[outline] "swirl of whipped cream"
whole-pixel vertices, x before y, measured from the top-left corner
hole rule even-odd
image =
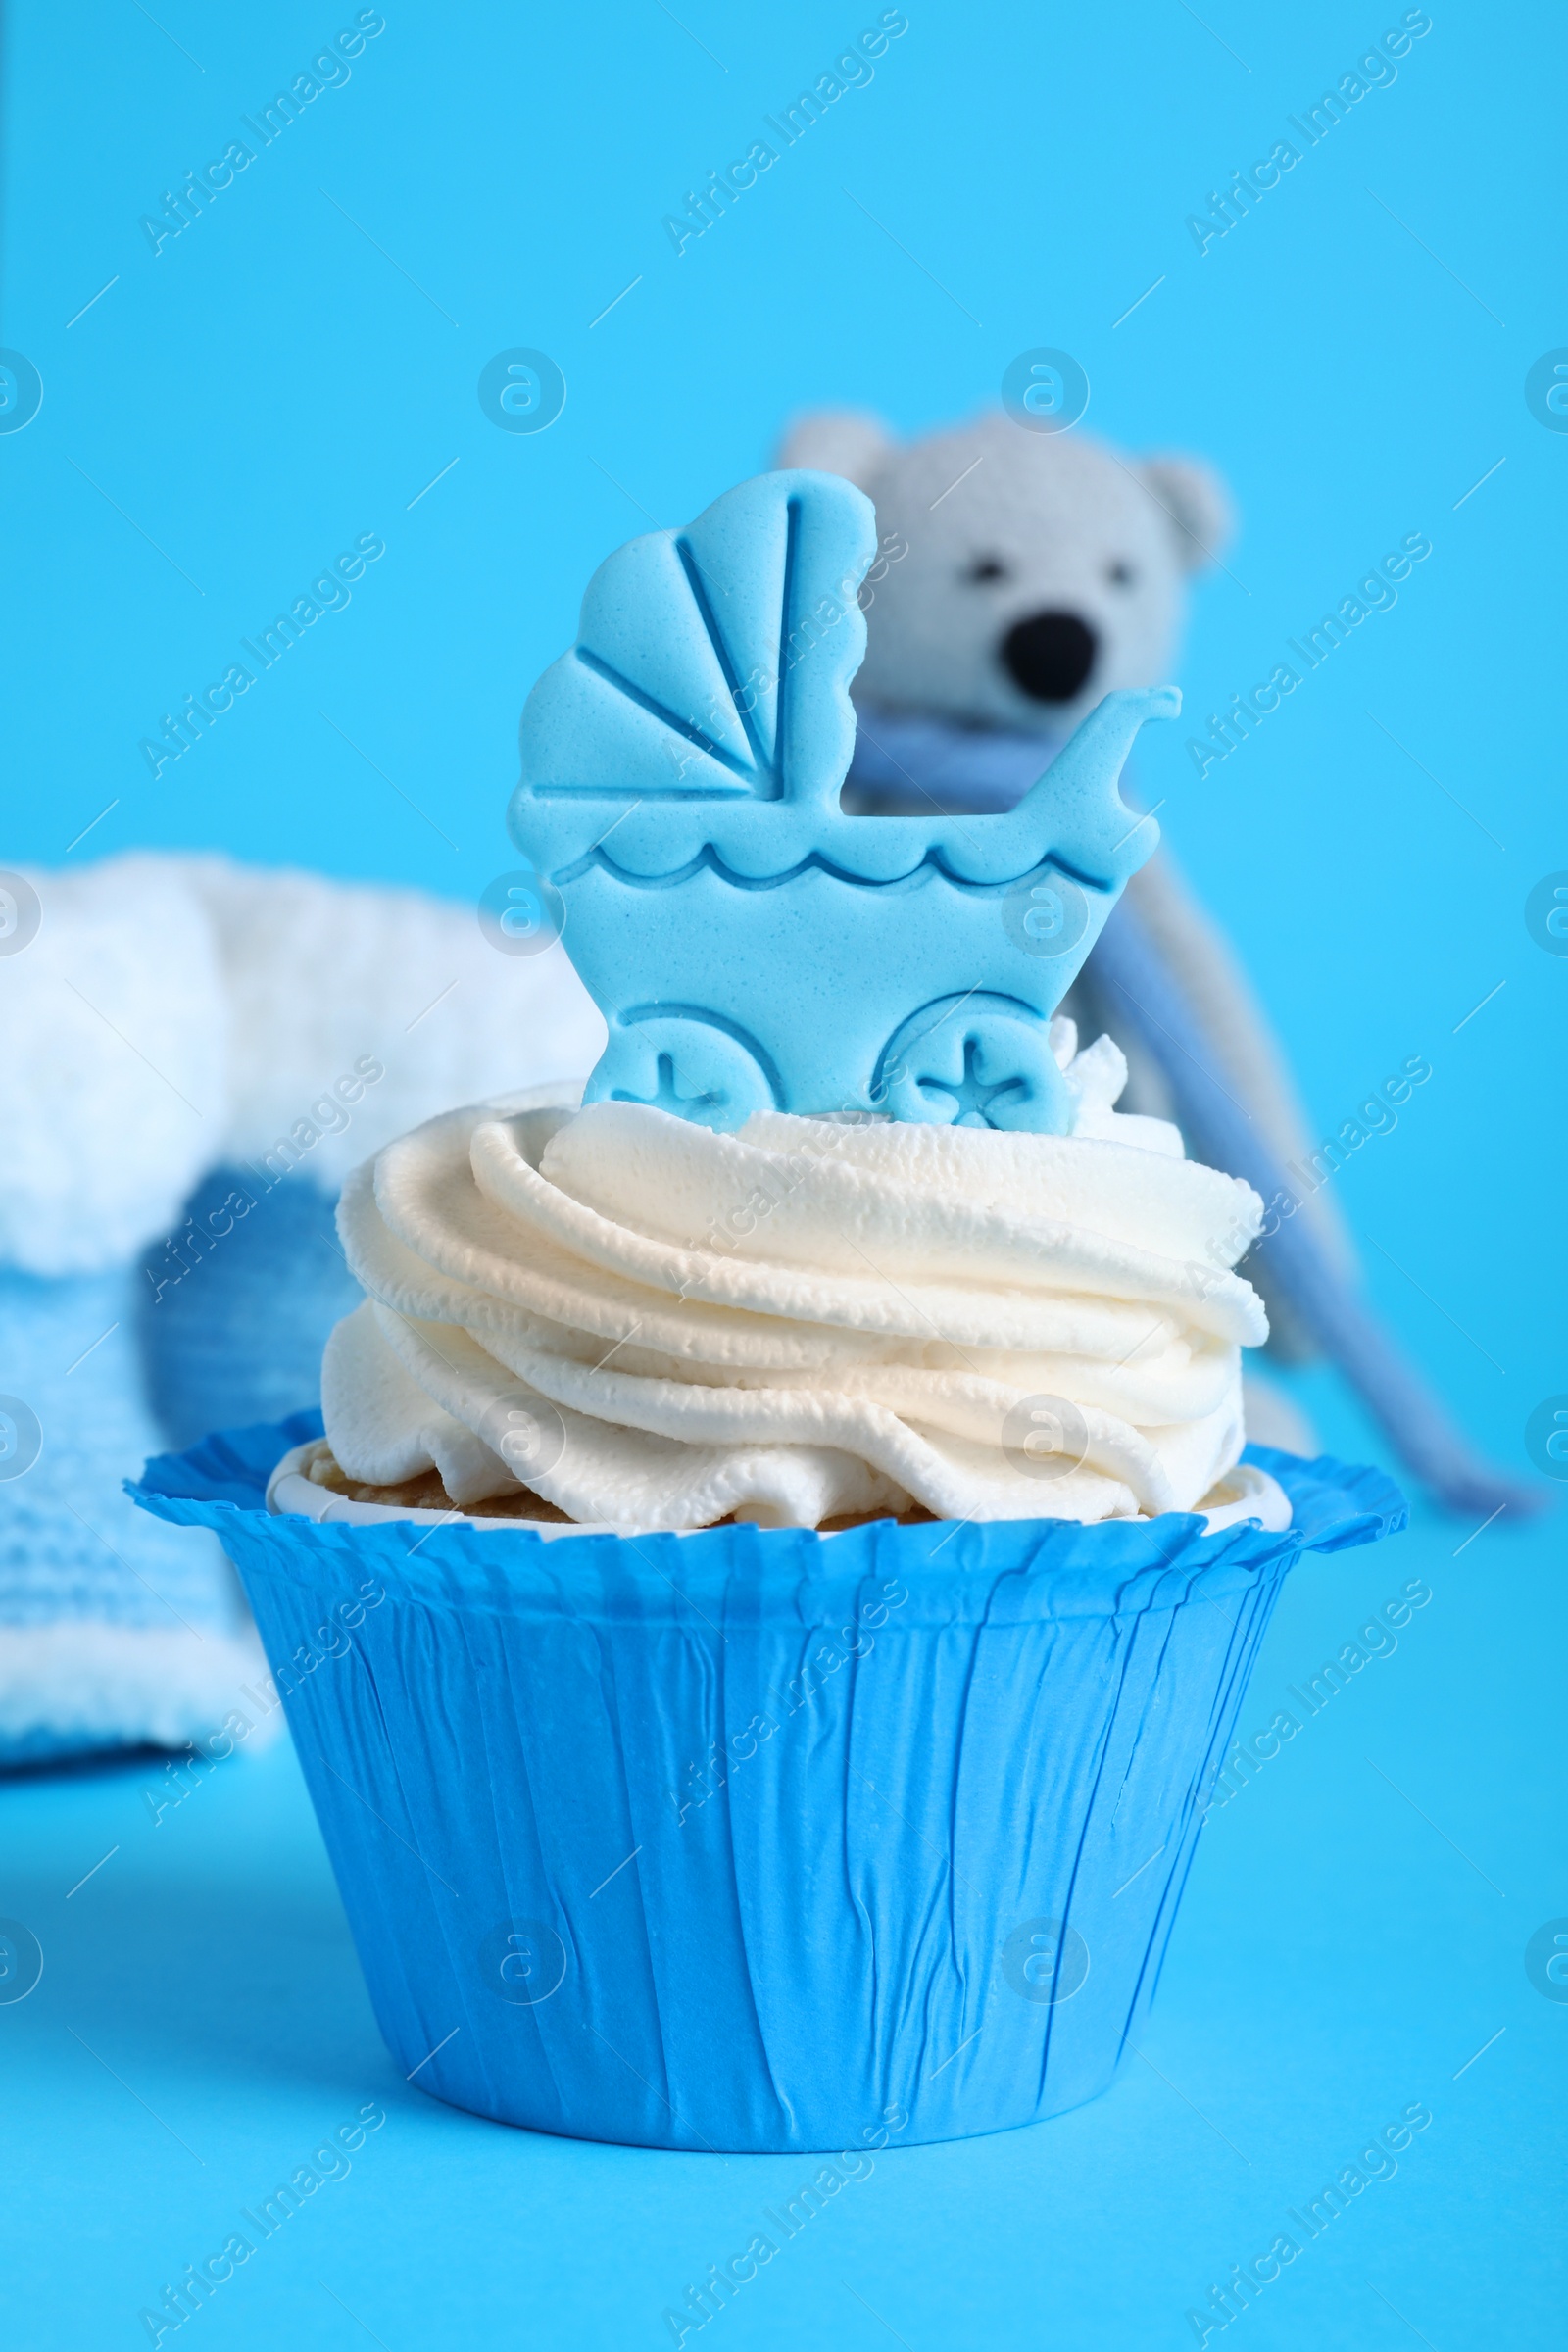
[[[577,1521],[632,1529],[700,1527],[729,1516],[785,1526],[921,1505],[939,1518],[1118,1518],[1192,1508],[1242,1452],[1240,1348],[1267,1336],[1260,1299],[1231,1268],[1256,1236],[1262,1205],[1246,1184],[1185,1159],[1175,1128],[1111,1109],[1126,1076],[1121,1053],[1104,1038],[1066,1067],[1079,1114],[1071,1137],[761,1113],[726,1136],[641,1104],[520,1098],[447,1114],[386,1148],[349,1181],[338,1214],[345,1250],[368,1299],[332,1333],[322,1370],[327,1442],[349,1477],[385,1486],[435,1468],[460,1507],[522,1487],[500,1447],[512,1411],[552,1435],[525,1469],[526,1486]]]

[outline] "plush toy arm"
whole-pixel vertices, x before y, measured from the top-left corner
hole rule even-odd
[[[1305,1160],[1313,1146],[1286,1059],[1249,978],[1225,937],[1197,901],[1167,847],[1128,883],[1128,896],[1146,932],[1170,971],[1178,975],[1189,1006],[1214,1050],[1221,1072],[1259,1128],[1280,1166]],[[1304,1200],[1302,1210],[1333,1266],[1345,1279],[1354,1278],[1354,1251],[1337,1206],[1325,1192]]]
[[[1508,1506],[1528,1513],[1542,1507],[1542,1491],[1507,1479],[1481,1458],[1334,1265],[1308,1221],[1298,1213],[1281,1219],[1259,1247],[1292,1308],[1377,1418],[1401,1460],[1451,1511],[1484,1514]],[[1178,982],[1129,900],[1106,926],[1097,949],[1100,980],[1120,1007],[1120,1021],[1171,1076],[1180,1113],[1200,1127],[1212,1162],[1250,1183],[1267,1204],[1295,1192],[1268,1141],[1212,1070],[1212,1050]]]

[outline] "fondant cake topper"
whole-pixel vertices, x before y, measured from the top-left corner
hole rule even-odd
[[[1117,778],[1141,724],[1180,710],[1173,687],[1113,693],[1100,703],[1017,808],[1004,814],[884,818],[846,813],[839,797],[856,739],[849,686],[866,648],[858,589],[877,548],[873,509],[862,493],[836,476],[795,470],[760,476],[726,493],[689,527],[633,540],[599,568],[584,597],[577,644],[539,679],[521,720],[522,772],[509,817],[516,844],[560,898],[568,954],[611,1028],[585,1098],[643,1102],[723,1131],[764,1107],[804,1113],[881,1109],[904,1121],[1069,1132],[1074,1105],[1049,1044],[1049,1023],[1129,878],[1154,850],[1158,827],[1120,801]]]

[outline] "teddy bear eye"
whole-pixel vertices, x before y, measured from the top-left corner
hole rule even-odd
[[[1009,567],[1004,561],[993,554],[978,557],[970,565],[964,577],[972,583],[989,584],[1006,580],[1010,575]]]
[[[1136,575],[1131,565],[1120,560],[1115,560],[1107,566],[1105,576],[1110,584],[1120,587],[1130,587],[1135,583]]]

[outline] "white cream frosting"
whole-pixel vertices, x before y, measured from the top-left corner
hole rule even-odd
[[[1247,1184],[1186,1160],[1174,1127],[1113,1111],[1126,1065],[1107,1038],[1074,1059],[1069,1022],[1053,1036],[1079,1108],[1071,1137],[760,1113],[726,1136],[644,1105],[521,1098],[449,1113],[386,1148],[348,1182],[338,1216],[347,1256],[368,1298],[330,1337],[323,1367],[323,1412],[332,1452],[351,1478],[385,1486],[435,1468],[461,1507],[525,1484],[578,1521],[632,1529],[701,1527],[732,1514],[767,1525],[814,1525],[838,1515],[923,1506],[944,1519],[1059,1517],[1089,1522],[1193,1508],[1241,1454],[1240,1348],[1267,1337],[1260,1299],[1231,1269],[1257,1232],[1262,1206]]]

